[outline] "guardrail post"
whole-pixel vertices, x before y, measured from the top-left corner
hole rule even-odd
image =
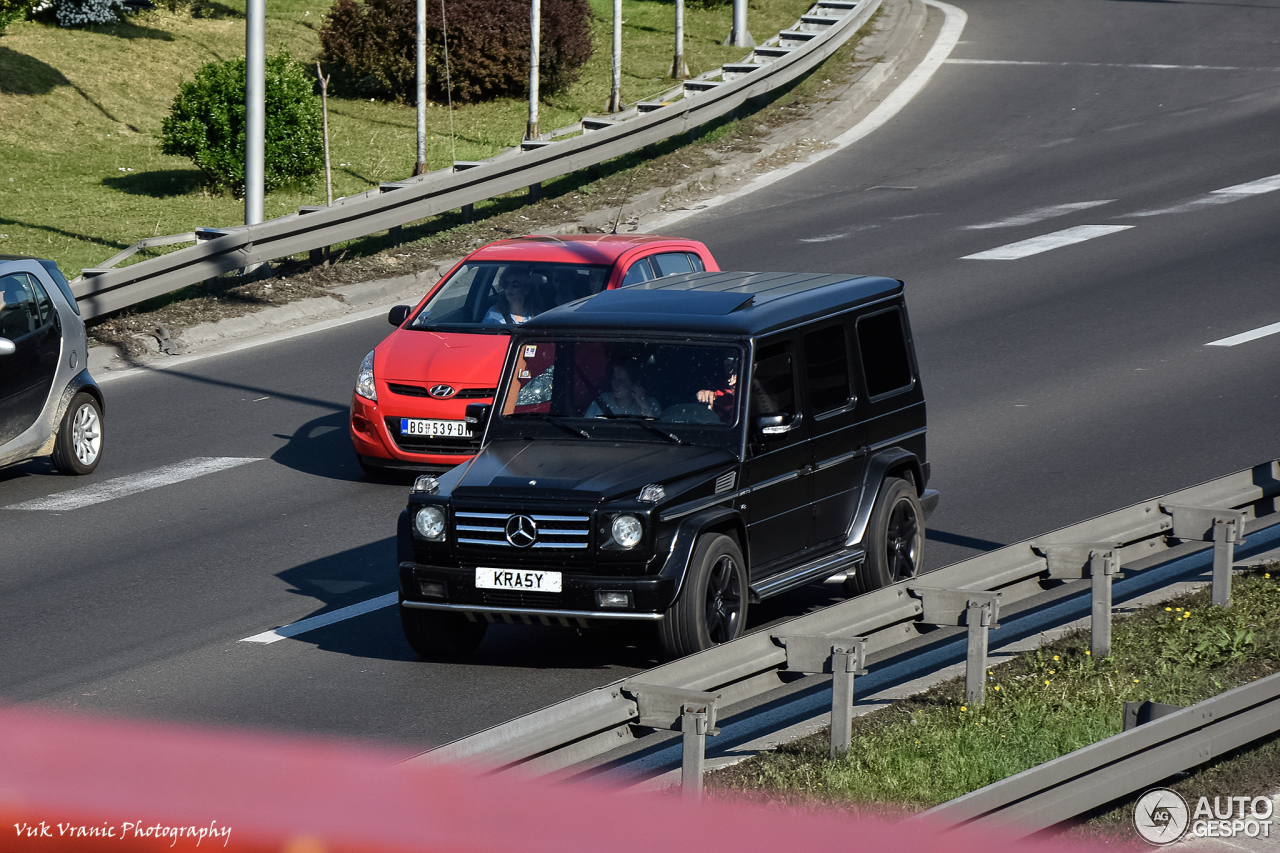
[[[1214,555],[1212,585],[1212,604],[1221,607],[1229,607],[1231,602],[1231,579],[1234,567],[1234,549],[1239,536],[1239,526],[1236,519],[1216,518],[1214,522]]]
[[[638,716],[636,724],[643,727],[680,731],[683,737],[682,758],[682,790],[685,800],[699,800],[702,794],[705,759],[705,737],[719,735],[716,720],[718,694],[637,682],[627,682],[621,686],[622,691],[633,696],[637,704]]]
[[[1247,517],[1245,510],[1224,509],[1162,504],[1161,510],[1173,516],[1173,527],[1172,536],[1177,539],[1210,541],[1214,542],[1214,557],[1211,593],[1214,606],[1226,607],[1230,605],[1230,585],[1234,564],[1234,547],[1245,542],[1243,535]]]
[[[682,717],[681,726],[683,734],[682,775],[682,797],[687,801],[696,801],[701,799],[703,791],[703,779],[705,760],[705,739],[708,732],[708,709],[706,705],[687,703],[682,706]]]
[[[1110,655],[1111,647],[1112,582],[1119,574],[1120,563],[1115,551],[1095,551],[1090,554],[1089,565],[1092,589],[1091,626],[1091,654],[1095,661]]]
[[[832,707],[830,719],[830,758],[850,750],[854,695],[854,676],[866,675],[865,662],[866,639],[861,637],[840,638],[808,635],[776,635],[772,638],[785,647],[787,653],[786,670],[811,674],[832,673]]]
[[[954,590],[929,587],[911,587],[908,592],[921,599],[923,607],[921,618],[922,623],[943,626],[967,625],[968,633],[966,668],[966,703],[981,706],[985,698],[986,665],[990,630],[998,627],[998,616],[1000,593],[987,591]]]

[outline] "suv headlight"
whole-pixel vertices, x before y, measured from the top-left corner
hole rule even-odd
[[[428,505],[420,508],[414,517],[414,526],[416,534],[427,541],[440,542],[445,540],[446,525],[445,514],[441,507]]]
[[[354,390],[358,395],[371,401],[377,402],[377,396],[374,378],[374,351],[370,351],[362,362]]]
[[[640,519],[635,516],[627,514],[623,514],[615,517],[612,523],[611,530],[612,540],[624,549],[631,549],[641,542],[643,533],[643,527]]]

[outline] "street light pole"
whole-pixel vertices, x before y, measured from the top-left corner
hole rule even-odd
[[[414,176],[425,174],[427,170],[426,157],[426,53],[425,49],[426,33],[426,0],[417,0],[416,7],[417,21],[416,44],[416,88],[417,110],[417,158],[413,172]]]
[[[245,225],[254,225],[263,222],[264,198],[265,75],[265,0],[248,0],[246,31],[246,81],[245,102],[246,106],[245,145]]]
[[[536,139],[539,134],[538,125],[539,73],[540,17],[540,0],[531,0],[530,28],[531,32],[529,67],[529,115],[526,139]]]

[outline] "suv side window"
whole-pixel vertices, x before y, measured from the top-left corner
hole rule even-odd
[[[896,307],[860,318],[857,322],[858,344],[869,397],[874,398],[910,388],[914,383],[913,374],[900,310]]]
[[[796,414],[792,357],[788,346],[784,343],[778,343],[758,350],[753,371],[750,413],[752,420],[761,415],[783,412]]]
[[[815,416],[845,407],[851,398],[848,352],[844,325],[833,325],[806,334],[803,340],[810,409]]]

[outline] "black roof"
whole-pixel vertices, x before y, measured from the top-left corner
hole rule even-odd
[[[902,293],[903,282],[882,277],[800,273],[734,272],[701,272],[670,276],[600,293],[553,309],[530,319],[521,330],[557,330],[569,328],[640,329],[646,330],[741,335],[763,334]]]

